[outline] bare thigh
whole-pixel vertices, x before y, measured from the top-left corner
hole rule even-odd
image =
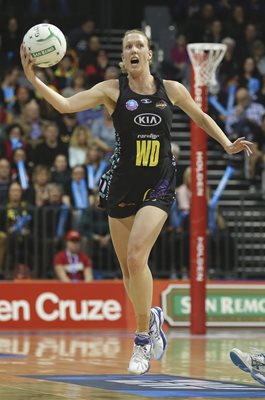
[[[138,211],[136,215],[133,223],[129,237],[127,252],[127,262],[129,258],[136,257],[146,264],[152,248],[168,216],[166,212],[158,207],[150,206],[145,206]]]

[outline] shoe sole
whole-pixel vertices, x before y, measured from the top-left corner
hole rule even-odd
[[[265,385],[265,376],[264,379],[263,381],[257,374],[249,369],[249,367],[244,363],[240,357],[235,351],[231,351],[230,353],[230,357],[233,363],[243,371],[250,374],[254,380],[263,385]]]
[[[160,357],[159,358],[155,358],[155,360],[160,361],[165,353],[165,351],[167,346],[167,342],[166,337],[162,329],[162,325],[164,321],[164,318],[162,309],[158,307],[154,307],[154,310],[156,310],[156,313],[159,319],[159,324],[160,324],[159,328],[160,334],[162,338],[163,344],[163,351]]]
[[[150,364],[148,368],[145,372],[141,373],[139,373],[133,372],[128,369],[129,374],[137,376],[140,376],[146,374],[150,369]]]
[[[248,367],[242,360],[240,357],[235,351],[231,351],[230,353],[230,357],[233,363],[238,367],[245,372],[249,373],[251,374],[252,372]]]

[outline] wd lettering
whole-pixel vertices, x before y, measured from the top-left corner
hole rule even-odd
[[[145,114],[141,114],[137,115],[134,119],[134,121],[137,125],[144,126],[154,126],[158,125],[161,121],[161,117],[159,115],[150,113],[143,113]]]
[[[136,143],[136,166],[146,166],[153,167],[157,165],[159,161],[160,143],[158,140],[137,140]]]

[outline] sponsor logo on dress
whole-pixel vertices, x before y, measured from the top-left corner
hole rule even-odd
[[[148,98],[143,98],[142,100],[141,98],[141,103],[145,104],[149,104],[152,103],[152,100]]]
[[[138,103],[136,100],[132,99],[131,99],[126,102],[126,106],[127,110],[132,111],[136,110],[137,109],[139,104]]]
[[[163,100],[159,100],[155,105],[157,108],[164,109],[166,106],[167,108],[167,103]]]
[[[162,120],[160,116],[156,114],[148,113],[138,114],[134,119],[134,121],[137,125],[144,126],[154,126],[158,125],[161,121]]]

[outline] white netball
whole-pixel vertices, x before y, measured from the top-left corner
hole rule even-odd
[[[65,37],[61,30],[57,27],[51,24],[45,23],[41,23],[30,28],[23,38],[23,44],[25,48],[27,53],[30,53],[30,57],[32,61],[34,60],[36,66],[43,68],[50,67],[56,65],[65,55],[67,46]]]

